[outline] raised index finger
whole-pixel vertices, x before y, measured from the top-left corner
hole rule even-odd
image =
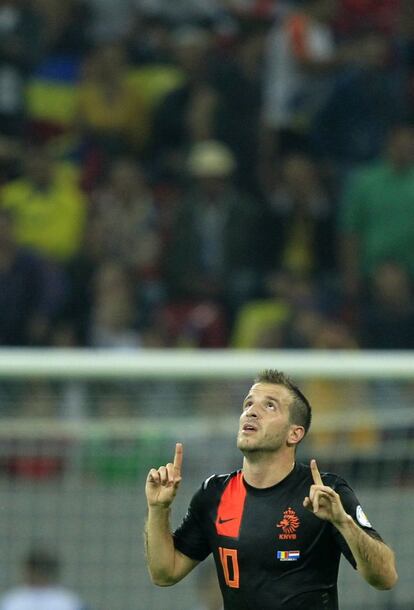
[[[183,458],[183,447],[182,443],[176,443],[175,451],[174,460],[173,464],[175,473],[179,475],[181,475],[181,470]]]
[[[315,485],[323,485],[323,484],[319,470],[315,459],[312,459],[310,463],[311,470],[313,479]]]

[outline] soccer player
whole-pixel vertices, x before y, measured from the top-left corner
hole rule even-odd
[[[320,473],[315,459],[309,466],[295,462],[296,448],[308,431],[311,420],[311,408],[307,399],[285,374],[271,370],[259,374],[243,402],[237,444],[244,456],[242,469],[228,474],[210,476],[193,497],[186,515],[176,531],[171,534],[169,521],[170,509],[181,480],[183,449],[179,442],[176,446],[174,462],[149,471],[146,484],[148,518],[145,531],[148,567],[152,581],[159,586],[173,585],[182,579],[201,561],[213,552],[225,610],[338,610],[337,578],[341,552],[368,583],[378,589],[391,589],[397,581],[394,554],[371,525],[354,493],[345,480],[335,474]]]

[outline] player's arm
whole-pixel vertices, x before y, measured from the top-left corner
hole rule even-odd
[[[153,583],[160,586],[169,586],[175,584],[187,575],[199,562],[188,557],[179,551],[175,549],[170,524],[170,517],[171,505],[177,492],[181,479],[181,471],[183,450],[181,444],[177,443],[173,462],[157,469],[151,469],[147,477],[146,486],[146,494],[148,506],[148,515],[144,534],[148,569]]]
[[[348,514],[346,522],[335,525],[346,541],[353,555],[357,565],[357,569],[369,584],[378,589],[386,590],[393,588],[398,579],[395,564],[395,559],[393,551],[383,542],[372,537],[355,523],[351,516]]]
[[[398,577],[395,565],[395,559],[393,551],[384,543],[372,537],[358,526],[344,508],[339,494],[330,487],[323,484],[316,462],[311,460],[311,469],[314,482],[310,489],[309,496],[304,499],[304,506],[321,519],[330,521],[339,531],[347,543],[354,557],[358,570],[368,583],[378,589],[390,589],[396,584]]]

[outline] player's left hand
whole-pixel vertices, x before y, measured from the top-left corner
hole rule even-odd
[[[312,459],[310,464],[312,476],[314,483],[310,488],[309,495],[303,500],[303,505],[320,519],[330,521],[333,525],[338,526],[344,525],[352,518],[346,513],[341,501],[340,497],[331,487],[324,485],[319,471],[317,465],[316,460]]]

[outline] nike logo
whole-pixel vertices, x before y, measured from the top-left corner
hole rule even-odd
[[[223,519],[219,517],[218,522],[219,524],[223,524],[230,521],[237,519],[235,518],[231,518]]]

